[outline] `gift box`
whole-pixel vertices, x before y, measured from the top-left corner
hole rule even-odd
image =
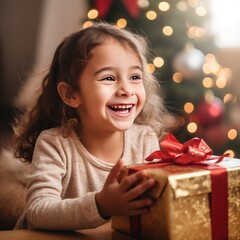
[[[197,139],[197,149],[194,145],[189,147],[189,143],[184,144],[180,144],[174,140],[177,145],[177,151],[170,151],[173,156],[169,157],[169,153],[165,150],[158,151],[152,154],[150,158],[155,159],[157,153],[163,161],[132,166],[125,166],[120,175],[119,182],[128,175],[144,169],[148,174],[148,178],[150,177],[156,179],[156,185],[141,197],[149,196],[154,199],[155,203],[147,214],[140,216],[112,216],[112,228],[127,233],[138,239],[170,239],[174,240],[191,239],[240,239],[240,160],[223,156],[220,157],[212,156],[211,151],[207,145],[201,140]],[[179,164],[182,157],[184,164]],[[172,145],[167,139],[168,145]],[[198,153],[199,149],[201,153]]]

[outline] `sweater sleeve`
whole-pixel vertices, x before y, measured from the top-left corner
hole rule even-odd
[[[35,229],[62,230],[70,230],[92,228],[96,227],[106,222],[99,214],[96,206],[95,197],[96,192],[87,192],[82,196],[62,199],[63,186],[62,185],[68,167],[67,160],[60,142],[52,136],[44,137],[40,136],[37,142],[31,167],[31,172],[28,179],[27,194],[27,214],[28,224],[30,228]]]

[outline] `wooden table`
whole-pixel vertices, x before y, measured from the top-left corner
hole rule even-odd
[[[0,231],[0,239],[3,240],[58,240],[83,240],[81,239],[90,240],[96,240],[94,239],[103,240],[127,240],[134,239],[129,236],[129,235],[116,231],[113,229],[111,229],[111,223],[108,223],[94,229],[81,230],[77,231],[64,231],[60,232],[52,231],[47,231],[25,230],[18,230],[4,231]]]

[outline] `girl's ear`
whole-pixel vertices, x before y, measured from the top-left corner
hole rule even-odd
[[[71,89],[67,83],[63,82],[59,82],[57,86],[57,89],[59,94],[61,98],[67,105],[71,107],[76,108],[80,105],[80,97],[76,92]]]

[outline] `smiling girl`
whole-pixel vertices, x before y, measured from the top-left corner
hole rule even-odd
[[[159,84],[150,73],[146,71],[147,57],[147,44],[145,39],[124,29],[120,29],[108,23],[96,23],[90,27],[68,36],[57,48],[49,71],[43,80],[42,91],[35,104],[19,121],[15,128],[16,135],[15,156],[31,163],[31,168],[27,188],[27,206],[15,228],[49,229],[54,230],[80,229],[97,227],[110,219],[112,215],[139,215],[147,213],[153,202],[151,198],[139,199],[141,195],[154,185],[154,179],[149,180],[137,185],[147,174],[143,171],[133,174],[119,184],[117,180],[120,172],[124,165],[142,163],[148,155],[159,148],[159,140],[165,132],[170,116],[164,107],[159,94]]]

